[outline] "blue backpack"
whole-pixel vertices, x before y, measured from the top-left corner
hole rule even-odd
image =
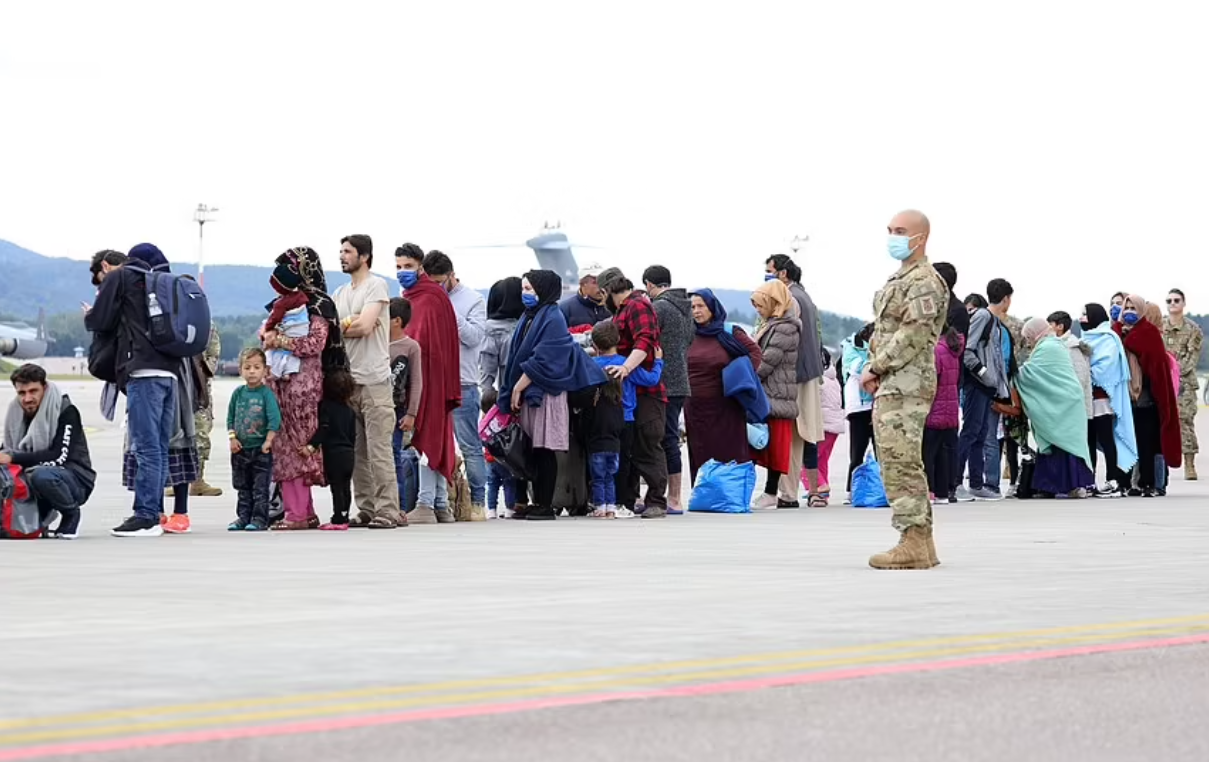
[[[211,314],[206,295],[195,280],[168,272],[153,271],[127,264],[145,274],[148,322],[147,338],[157,351],[169,356],[187,359],[202,354],[208,343],[211,325]]]

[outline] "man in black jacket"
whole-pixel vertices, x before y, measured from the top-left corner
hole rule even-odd
[[[48,383],[45,370],[37,365],[25,364],[10,376],[18,397],[10,405],[4,421],[3,444],[0,448],[0,468],[12,464],[22,467],[25,482],[37,500],[42,526],[48,526],[57,510],[62,519],[54,535],[64,539],[76,539],[80,519],[80,506],[88,500],[95,485],[95,476],[79,411],[54,383]]]
[[[116,362],[111,374],[118,387],[126,395],[130,444],[137,466],[133,515],[111,531],[117,537],[159,536],[163,534],[159,518],[162,510],[163,490],[168,481],[168,452],[177,410],[175,395],[176,374],[182,361],[159,352],[152,344],[148,335],[149,315],[147,301],[146,276],[149,271],[169,271],[168,261],[156,246],[140,243],[129,252],[131,262],[109,270],[102,275],[96,301],[85,317],[86,329],[95,334],[116,334]]]

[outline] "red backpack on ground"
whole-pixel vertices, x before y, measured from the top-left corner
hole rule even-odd
[[[10,465],[0,467],[0,539],[35,539],[40,537],[42,532],[40,518],[37,504],[21,475],[22,470],[19,466]]]

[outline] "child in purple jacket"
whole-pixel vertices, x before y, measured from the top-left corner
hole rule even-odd
[[[923,459],[929,487],[933,502],[948,503],[950,496],[950,486],[955,480],[951,473],[958,441],[960,399],[959,394],[962,367],[961,358],[964,348],[964,338],[953,326],[948,326],[935,347],[935,362],[938,379],[936,395],[927,420],[923,441]]]

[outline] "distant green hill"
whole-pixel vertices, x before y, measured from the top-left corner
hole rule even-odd
[[[79,308],[80,302],[92,302],[95,295],[86,261],[47,257],[0,239],[0,316],[7,320],[21,320],[35,325],[40,309],[45,310],[47,331],[54,340],[51,354],[68,357],[76,345],[89,345]],[[264,314],[264,305],[274,296],[268,284],[272,267],[215,265],[207,268],[205,278],[212,311],[223,334],[224,356],[234,356]],[[822,311],[821,318],[824,343],[834,346],[863,325],[862,320]],[[735,322],[751,323],[755,320],[748,290],[714,289]],[[337,271],[327,271],[329,287],[333,289],[347,281],[347,276]],[[173,265],[173,271],[196,274],[196,266],[191,264]],[[390,293],[397,293],[393,283]]]

